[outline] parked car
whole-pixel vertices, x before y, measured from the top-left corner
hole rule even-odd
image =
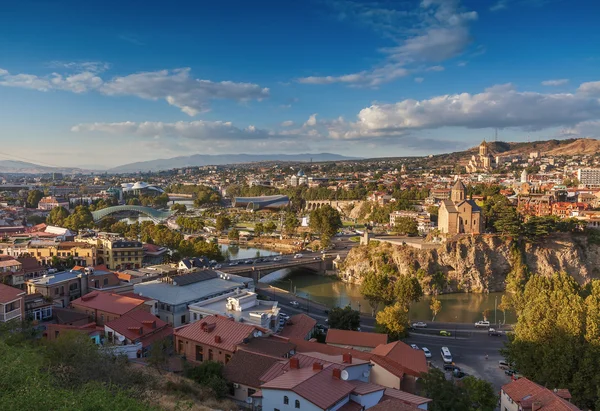
[[[511,365],[505,360],[500,360],[499,363],[499,368],[505,370],[507,370],[511,368]]]
[[[298,301],[292,301],[291,300],[290,305],[297,308],[300,305]]]
[[[506,369],[505,372],[505,374],[509,376],[514,376],[512,375],[519,373],[515,370],[511,369]]]
[[[295,254],[294,257],[296,259],[303,258],[303,254],[297,253],[299,254]]]
[[[221,269],[222,267],[222,265],[221,264],[217,264],[213,267],[216,269]]]
[[[254,261],[247,259],[249,260],[245,260],[244,263],[245,264],[252,264],[253,262]]]
[[[273,261],[278,262],[276,261],[280,261],[283,259],[280,257],[275,257],[274,256]]]
[[[238,262],[233,262],[229,263],[229,266],[237,266],[238,264]]]
[[[448,364],[446,362],[443,366],[444,371],[454,371],[456,370],[460,371],[460,368],[456,366],[452,363]]]
[[[451,336],[451,332],[445,331],[446,330],[441,330],[440,333],[441,336],[449,336],[447,337]]]
[[[490,322],[488,321],[479,321],[475,323],[475,328],[489,328],[490,326]]]
[[[427,347],[423,347],[421,348],[424,353],[426,358],[431,358],[432,356],[432,355],[430,351]]]
[[[423,322],[417,322],[412,324],[413,328],[426,328],[427,326],[427,324]]]
[[[410,344],[411,348],[416,349],[414,350],[419,350],[419,347],[415,344]]]
[[[504,332],[500,330],[497,330],[493,328],[490,328],[488,331],[488,335],[491,336],[500,336],[504,335]]]
[[[459,379],[463,378],[468,375],[459,369],[454,369],[453,372],[453,377]]]

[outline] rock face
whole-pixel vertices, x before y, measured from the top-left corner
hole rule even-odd
[[[586,235],[574,234],[556,234],[537,243],[525,243],[519,247],[515,246],[512,240],[493,235],[465,236],[445,244],[436,249],[422,250],[406,246],[393,245],[386,243],[373,244],[357,247],[350,252],[340,271],[342,279],[349,282],[360,283],[365,272],[369,270],[379,271],[385,267],[404,275],[417,275],[421,281],[441,272],[445,280],[442,287],[444,292],[474,292],[501,291],[505,289],[505,281],[520,256],[531,273],[547,276],[562,270],[574,277],[582,285],[595,278],[600,278],[600,245],[588,244]],[[426,293],[428,287],[426,281],[423,288]]]

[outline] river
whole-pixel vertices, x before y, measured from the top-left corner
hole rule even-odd
[[[232,245],[224,244],[220,244],[219,247],[222,253],[226,260],[246,259],[250,259],[260,257],[265,257],[279,255],[281,254],[279,252],[255,248],[247,247],[243,247]]]
[[[273,281],[272,285],[288,291],[292,290],[302,297],[309,297],[313,300],[330,307],[338,306],[343,307],[349,304],[355,309],[367,314],[371,314],[371,308],[366,300],[362,297],[358,285],[344,283],[335,277],[329,276],[322,276],[306,271],[299,270],[290,273],[285,279]],[[437,296],[443,305],[436,317],[436,321],[445,322],[455,322],[468,323],[483,320],[483,310],[489,310],[488,320],[495,323],[494,308],[496,300],[499,306],[503,292],[485,294],[463,293],[445,294]],[[411,320],[432,321],[432,314],[429,308],[431,297],[425,296],[418,302],[412,304],[410,310]],[[499,308],[496,312],[498,322],[515,323],[516,318],[513,312],[506,311],[506,320],[503,313]]]

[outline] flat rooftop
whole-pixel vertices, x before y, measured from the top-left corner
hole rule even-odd
[[[57,272],[59,273],[43,275],[43,277],[29,280],[30,283],[44,285],[50,285],[71,280],[78,277],[82,273],[78,272]]]

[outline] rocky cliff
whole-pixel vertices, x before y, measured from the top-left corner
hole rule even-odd
[[[584,234],[557,234],[535,243],[523,243],[518,245],[511,240],[494,235],[464,236],[434,249],[422,250],[411,247],[374,242],[368,246],[362,246],[352,249],[340,270],[340,276],[346,281],[360,283],[363,274],[369,270],[415,275],[419,278],[425,292],[431,291],[435,284],[445,292],[480,292],[504,290],[506,277],[521,262],[525,264],[530,272],[542,275],[550,275],[556,272],[563,271],[573,276],[580,284],[584,284],[594,278],[600,278],[600,245],[589,244]]]

